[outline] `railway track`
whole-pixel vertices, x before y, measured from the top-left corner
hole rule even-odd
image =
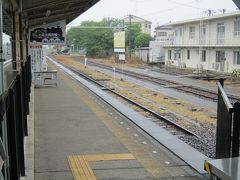
[[[185,126],[184,124],[179,123],[176,121],[176,117],[169,116],[169,114],[163,116],[157,112],[156,112],[148,107],[137,102],[125,96],[120,94],[113,89],[107,87],[103,84],[104,80],[95,80],[78,70],[74,68],[68,66],[60,62],[57,62],[64,66],[78,75],[90,82],[93,83],[103,90],[106,91],[114,96],[124,103],[130,106],[136,106],[138,110],[135,110],[140,113],[143,112],[147,112],[148,116],[145,116],[148,120],[153,122],[169,132],[170,133],[183,141],[212,159],[215,155],[215,145],[214,141],[215,133],[215,127],[209,126],[202,124],[194,124]]]
[[[132,72],[133,71],[124,70],[117,68],[116,67],[116,72],[121,73],[122,73],[125,75],[139,79],[150,82],[169,88],[173,88],[178,91],[181,92],[191,94],[201,98],[207,99],[215,102],[219,99],[218,98],[217,92],[216,92],[198,87],[190,86],[186,86],[182,84],[171,81],[165,79],[153,77],[148,75]],[[90,61],[87,63],[93,66],[94,66],[112,71],[112,67],[102,64],[91,62],[93,61]],[[232,95],[228,95],[229,98],[231,102],[233,102],[240,101],[240,97],[239,97]]]
[[[65,64],[59,63],[61,64],[80,76],[93,83],[99,86],[101,89],[109,92],[120,98],[130,104],[136,106],[146,112],[150,113],[150,119],[166,129],[170,130],[172,133],[173,134],[177,136],[181,136],[184,134],[189,136],[193,136],[199,138],[199,136],[195,133],[178,124],[174,122],[168,118],[163,116],[158,113],[139,103],[128,98],[129,97],[124,96],[117,92],[113,89],[111,89],[100,83],[100,82],[93,79],[85,74],[84,74],[78,70],[75,69],[67,66]]]
[[[165,124],[161,126],[164,127],[164,125],[167,129],[171,129],[174,135],[180,135],[184,134],[192,136],[199,137],[198,135],[194,133],[182,126],[172,121],[156,112],[143,105],[142,105],[137,102],[132,100],[127,97],[122,95],[114,90],[109,88],[97,81],[93,79],[79,71],[73,68],[67,67],[77,74],[83,77],[89,81],[94,83],[95,84],[96,84],[103,90],[110,92],[116,96],[119,97],[128,103],[129,103],[132,105],[134,105],[151,114],[151,116],[155,116],[154,120],[158,119],[160,125],[161,121]],[[66,66],[63,64],[62,64],[62,65]]]

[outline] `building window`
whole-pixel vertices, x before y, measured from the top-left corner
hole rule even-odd
[[[173,58],[171,57],[172,53],[171,50],[168,50],[168,60],[171,60]]]
[[[240,52],[239,51],[235,51],[234,54],[233,64],[236,65],[240,65]]]
[[[194,39],[195,37],[195,26],[191,26],[190,28],[189,26],[189,37],[190,39]]]
[[[216,51],[216,62],[221,62],[225,60],[225,51]]]
[[[175,52],[174,55],[174,60],[178,60],[181,59],[181,53],[179,52]]]
[[[151,25],[149,25],[149,29],[151,29]]]
[[[183,29],[181,27],[179,30],[179,35],[181,38],[182,34]]]
[[[158,36],[162,37],[166,37],[167,36],[167,32],[158,32]]]
[[[148,26],[148,24],[145,24],[145,28],[149,27]]]
[[[224,43],[225,35],[225,27],[224,23],[218,23],[217,26],[217,44],[223,44]]]
[[[234,23],[234,37],[240,37],[240,20],[236,21]]]
[[[177,38],[178,35],[178,30],[175,30],[174,33]]]
[[[206,62],[206,50],[202,50],[202,57],[201,58],[202,62]]]
[[[200,34],[199,32],[200,38],[205,38],[206,36],[206,26],[207,25],[203,24],[202,25],[201,24],[199,28]]]
[[[190,50],[187,50],[187,58],[189,61],[190,57]]]

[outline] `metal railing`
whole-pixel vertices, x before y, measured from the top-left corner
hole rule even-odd
[[[232,106],[232,104],[228,98],[223,88],[224,84],[224,79],[219,79],[221,80],[217,83],[218,87],[218,94],[217,115],[217,122],[216,143],[216,159],[224,158],[237,157],[239,156],[239,144],[240,122],[240,102],[235,102]]]
[[[195,37],[191,39],[190,39],[188,34],[185,34],[185,36],[181,36],[181,37],[178,36],[168,41],[164,41],[162,45],[167,47],[170,46],[191,46],[216,47],[226,47],[224,46],[233,47],[239,47],[240,45],[240,35],[233,32],[227,32],[223,35],[219,36],[216,36],[218,35],[213,33],[210,37],[208,33],[207,35],[202,37],[198,35],[195,35]]]
[[[7,172],[9,175],[11,180],[16,180],[20,179],[20,176],[24,176],[25,174],[24,148],[24,137],[28,135],[27,122],[27,116],[29,113],[29,106],[31,86],[31,64],[30,57],[28,57],[26,62],[25,62],[8,88],[8,90],[3,93],[0,97],[0,111],[2,120],[6,117],[7,126],[8,148],[8,154],[5,156],[8,157],[9,166],[7,168]],[[3,164],[6,166],[6,163]],[[1,134],[2,136],[2,131]]]

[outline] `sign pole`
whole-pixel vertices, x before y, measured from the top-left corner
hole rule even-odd
[[[87,59],[85,54],[85,62],[84,65],[86,69],[87,63]]]
[[[114,75],[114,83],[115,81],[115,67],[113,67]]]

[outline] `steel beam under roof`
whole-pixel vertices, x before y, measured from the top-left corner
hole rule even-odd
[[[19,0],[4,0],[3,3],[4,4],[3,8],[6,13],[4,19],[6,20],[4,24],[7,33],[10,34],[11,24],[9,20],[8,16],[12,18],[12,14],[14,14],[14,11],[19,11],[23,13],[23,15],[25,22],[27,22],[29,28],[36,26],[41,25],[45,23],[49,23],[60,20],[66,20],[66,23],[68,23],[83,13],[98,2],[100,0],[22,0],[22,6],[20,6]]]

